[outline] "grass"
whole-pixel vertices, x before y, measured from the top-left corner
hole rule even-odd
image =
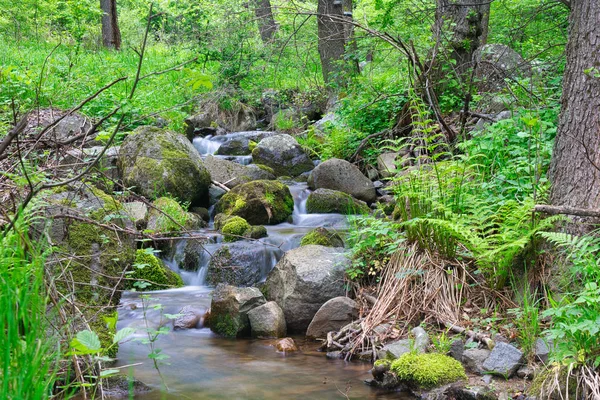
[[[58,345],[48,334],[49,327],[47,307],[48,300],[45,294],[44,276],[43,272],[45,256],[39,245],[29,239],[26,233],[27,229],[21,225],[17,225],[17,231],[12,231],[5,236],[0,236],[0,324],[3,333],[0,337],[0,399],[30,399],[34,400],[45,399],[49,397],[54,384],[59,354]]]

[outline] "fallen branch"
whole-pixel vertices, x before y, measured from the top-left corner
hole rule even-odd
[[[472,339],[485,344],[490,350],[494,348],[495,343],[490,337],[480,333],[472,331],[446,321],[441,321],[443,325],[454,333],[463,334]]]
[[[228,187],[221,183],[213,180],[212,179],[211,183],[226,191],[227,192],[231,191],[230,190]]]
[[[536,212],[543,213],[551,215],[570,215],[584,217],[589,217],[600,218],[600,210],[596,210],[579,208],[564,206],[540,205],[535,205],[533,211]]]

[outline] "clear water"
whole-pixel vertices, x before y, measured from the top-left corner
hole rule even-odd
[[[300,347],[300,352],[285,356],[275,351],[273,341],[244,339],[231,340],[219,337],[206,328],[173,331],[161,336],[155,344],[169,357],[160,369],[169,390],[164,389],[159,375],[148,358],[149,348],[136,339],[143,339],[146,324],[155,329],[165,323],[170,325],[152,305],[161,304],[163,313],[175,314],[188,305],[202,316],[210,306],[211,288],[204,285],[209,258],[223,245],[220,236],[210,229],[201,232],[212,237],[205,249],[197,272],[179,271],[174,260],[165,260],[170,267],[181,274],[187,286],[179,289],[152,292],[144,317],[144,308],[138,293],[126,293],[122,296],[119,312],[118,328],[135,327],[138,335],[120,346],[118,357],[120,366],[139,364],[123,370],[157,390],[137,397],[143,400],[169,399],[401,399],[401,394],[381,392],[364,384],[363,380],[370,378],[370,364],[327,359],[323,353],[316,352],[319,343],[304,342],[303,338],[294,338]],[[268,237],[258,241],[238,241],[239,246],[246,246],[254,261],[260,264],[264,279],[285,251],[298,247],[302,237],[314,227],[325,226],[343,230],[347,229],[347,217],[334,214],[306,214],[306,200],[310,192],[305,184],[300,183],[289,186],[295,202],[292,222],[268,227]],[[201,154],[211,154],[217,151],[219,143],[206,138],[193,142]],[[178,253],[182,252],[186,244],[184,240],[176,245]]]

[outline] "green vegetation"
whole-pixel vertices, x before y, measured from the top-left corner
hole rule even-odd
[[[169,232],[177,232],[183,229],[192,229],[197,228],[200,223],[200,218],[192,213],[185,211],[183,207],[174,199],[166,197],[161,197],[152,203],[156,209],[150,209],[148,217],[148,229],[153,231],[166,233]]]
[[[344,243],[342,239],[337,232],[323,228],[316,228],[307,234],[301,239],[300,246],[313,245],[318,245],[330,247],[344,247]]]
[[[397,374],[398,378],[402,381],[419,387],[430,388],[458,381],[467,378],[464,368],[460,362],[448,356],[437,353],[424,353],[420,354],[410,353],[406,353],[391,363],[391,371]]]
[[[251,227],[246,220],[240,217],[234,217],[229,218],[221,230],[224,236],[224,240],[227,242],[231,242],[239,240],[251,229]]]
[[[137,289],[145,291],[158,290],[164,290],[170,288],[174,288],[183,286],[182,278],[177,274],[164,265],[162,261],[155,256],[152,249],[136,250],[135,264],[134,262],[131,273],[128,276],[129,280],[127,286],[128,289]]]

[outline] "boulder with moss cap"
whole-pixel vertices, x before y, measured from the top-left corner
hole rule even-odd
[[[300,246],[315,245],[319,245],[329,247],[344,247],[344,243],[342,239],[337,232],[320,227],[311,231],[302,238],[301,241]]]
[[[367,214],[370,210],[365,202],[358,200],[347,194],[340,191],[320,188],[311,193],[310,194],[307,199],[306,207],[308,213],[336,213],[348,215],[359,214]]]
[[[121,147],[118,161],[118,165],[123,177],[125,187],[132,187],[135,192],[150,199],[155,199],[161,194],[167,193],[192,205],[208,205],[208,190],[211,183],[210,174],[205,167],[199,154],[190,142],[182,135],[154,127],[145,126],[137,129],[129,134],[125,139]]]
[[[235,215],[243,218],[252,225],[271,225],[278,224],[287,220],[292,214],[294,205],[293,198],[287,186],[281,182],[260,180],[236,186],[236,187],[222,197],[216,207],[216,211],[230,216]]]
[[[153,206],[148,213],[147,229],[156,232],[166,233],[169,232],[176,232],[184,230],[194,230],[203,227],[205,224],[201,217],[193,213],[185,211],[179,203],[173,199],[166,197],[162,197],[152,202]]]
[[[333,158],[318,165],[311,173],[308,180],[308,184],[311,189],[317,189],[322,188],[340,191],[348,194],[360,200],[370,203],[374,202],[377,197],[376,190],[372,181],[368,178],[354,165],[344,160]]]
[[[314,165],[302,147],[291,135],[284,134],[263,138],[252,151],[252,156],[255,163],[265,165],[272,168],[277,176],[297,176],[305,172],[313,169]]]
[[[179,287],[183,286],[182,278],[176,273],[171,270],[149,250],[140,249],[136,251],[135,263],[132,267],[132,273],[127,277],[129,278],[126,285],[127,289],[137,288],[145,291],[158,290],[162,290]]]

